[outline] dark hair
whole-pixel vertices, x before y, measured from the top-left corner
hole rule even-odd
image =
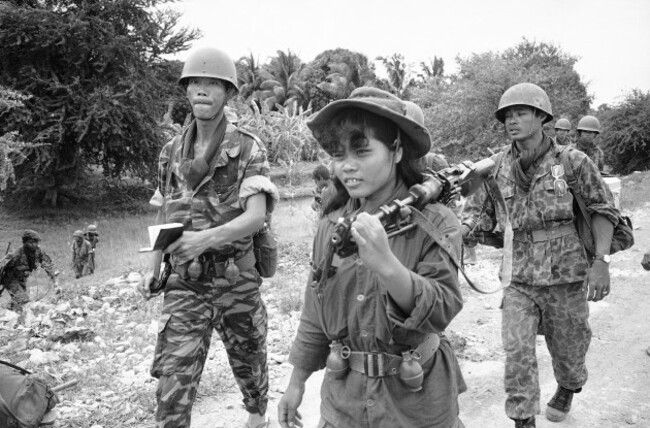
[[[316,166],[312,172],[312,175],[313,179],[317,180],[321,180],[330,179],[330,174],[329,170],[325,165],[321,164],[320,164]]]
[[[352,148],[364,147],[369,143],[366,134],[368,129],[372,129],[373,137],[380,141],[392,151],[397,149],[395,142],[398,136],[398,128],[395,123],[371,112],[355,108],[343,110],[336,115],[322,133],[319,142],[330,154],[347,140]],[[423,181],[424,177],[415,159],[407,159],[405,155],[397,165],[397,174],[405,183],[409,187]],[[323,215],[327,214],[345,205],[350,197],[342,183],[335,177],[331,177],[334,185],[334,194],[328,198],[323,207]]]

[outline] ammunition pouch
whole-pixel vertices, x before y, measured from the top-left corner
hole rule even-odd
[[[187,280],[189,277],[188,268],[190,264],[197,262],[201,264],[201,273],[197,280],[208,280],[214,278],[224,277],[230,260],[232,259],[240,272],[250,270],[255,267],[255,258],[252,250],[238,256],[233,253],[229,254],[225,254],[213,252],[206,252],[202,254],[195,260],[180,264],[174,262],[172,256],[172,270],[182,278]]]

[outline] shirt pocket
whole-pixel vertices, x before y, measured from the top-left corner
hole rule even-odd
[[[544,178],[543,185],[543,193],[541,197],[535,198],[535,202],[543,220],[545,221],[570,220],[574,218],[573,209],[573,197],[569,187],[564,179],[557,180],[549,174]]]
[[[224,155],[229,157],[226,165],[217,166],[214,171],[213,177],[210,181],[210,190],[216,194],[220,203],[235,202],[238,198],[238,168],[239,160],[238,156],[231,156],[228,152]]]

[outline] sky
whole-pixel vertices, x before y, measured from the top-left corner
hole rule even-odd
[[[531,41],[551,43],[579,59],[575,67],[594,99],[593,109],[604,103],[617,104],[633,89],[650,92],[650,0],[502,0],[328,0],[181,0],[171,6],[182,13],[181,25],[199,29],[203,37],[194,42],[193,46],[211,45],[224,50],[235,60],[251,53],[262,63],[281,50],[294,52],[306,63],[323,51],[340,47],[365,54],[369,59],[401,52],[407,62],[417,65],[421,61],[429,62],[436,56],[444,58],[446,74],[457,71],[455,57],[467,58],[475,53],[500,52],[515,46],[525,38]],[[185,52],[178,55],[179,60],[185,59]]]

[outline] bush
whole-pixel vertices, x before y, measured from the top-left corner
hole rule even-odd
[[[269,163],[277,164],[290,164],[300,161],[315,161],[324,154],[310,131],[306,125],[306,121],[311,112],[298,107],[294,103],[288,107],[277,105],[278,111],[270,111],[267,106],[262,104],[261,110],[256,103],[251,103],[252,113],[247,112],[240,117],[239,125],[250,130],[263,140],[267,145]]]
[[[615,107],[602,107],[598,114],[603,117],[603,131],[601,136],[607,164],[611,165],[614,173],[625,175],[637,170],[650,170],[650,92],[644,93],[638,90],[633,90],[621,104]]]

